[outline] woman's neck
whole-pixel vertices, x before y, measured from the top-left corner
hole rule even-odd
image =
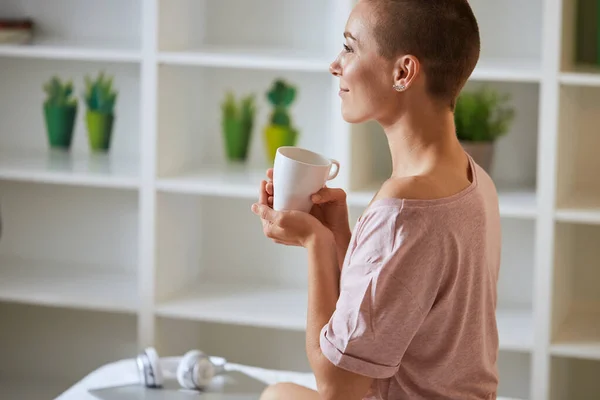
[[[455,127],[453,114],[450,109],[440,110],[429,106],[407,111],[394,122],[384,126],[392,158],[392,177],[399,177],[423,175],[434,170],[442,164],[452,163],[464,161],[464,153],[455,133]]]

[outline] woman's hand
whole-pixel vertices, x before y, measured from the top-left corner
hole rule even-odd
[[[252,211],[261,218],[263,229],[265,236],[271,239],[276,243],[285,245],[307,247],[312,243],[316,242],[317,237],[321,238],[325,235],[331,235],[331,232],[318,220],[313,215],[298,211],[274,211],[269,202],[269,196],[266,190],[267,182],[263,180],[261,183],[259,201],[252,205]]]
[[[332,232],[336,240],[347,247],[351,234],[349,223],[349,218],[348,209],[346,201],[346,194],[342,189],[325,187],[312,196],[313,206],[310,213]],[[271,168],[267,170],[268,181],[265,188],[267,195],[267,204],[272,206],[273,202],[273,169]],[[261,194],[263,190],[261,187]]]

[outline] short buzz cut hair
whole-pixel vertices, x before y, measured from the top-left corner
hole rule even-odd
[[[411,54],[418,58],[426,75],[427,89],[431,95],[449,103],[453,110],[457,98],[477,64],[480,52],[480,36],[477,20],[467,0],[368,0],[374,7],[376,18],[374,33],[380,55],[389,59],[405,54]]]

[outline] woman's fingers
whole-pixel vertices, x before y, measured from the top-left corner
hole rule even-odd
[[[267,177],[269,180],[273,180],[273,168],[269,168],[267,171]]]
[[[263,181],[262,179],[259,192],[259,203],[261,204],[268,205],[268,195],[266,191],[266,187],[267,183],[264,179]]]
[[[341,202],[346,200],[346,194],[343,189],[335,188],[329,188],[325,187],[320,190],[312,196],[313,203],[318,204],[326,203],[331,202]]]
[[[266,191],[271,197],[273,194],[273,183],[271,182],[267,182],[266,187]]]

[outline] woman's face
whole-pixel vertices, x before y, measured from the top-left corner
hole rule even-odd
[[[373,119],[377,120],[389,111],[397,101],[394,89],[393,63],[377,54],[377,46],[370,27],[375,23],[372,10],[367,2],[359,2],[353,10],[347,22],[345,31],[343,48],[335,60],[330,66],[330,72],[339,78],[342,115],[347,122],[358,123]]]

